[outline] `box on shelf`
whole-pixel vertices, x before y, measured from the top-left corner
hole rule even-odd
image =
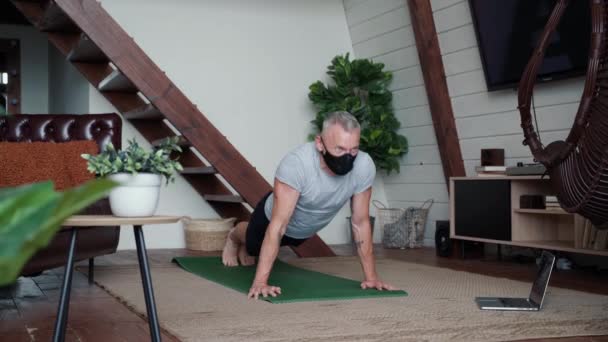
[[[545,198],[543,195],[535,194],[526,194],[520,196],[520,208],[523,209],[545,209],[546,207],[545,202]]]
[[[483,177],[486,176],[505,176],[506,174],[506,166],[477,166],[475,169],[477,173],[477,176]]]

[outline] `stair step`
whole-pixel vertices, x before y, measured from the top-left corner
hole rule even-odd
[[[129,79],[125,76],[118,70],[115,70],[103,80],[99,83],[98,88],[100,91],[107,92],[125,92],[136,93],[138,90]]]
[[[191,146],[191,143],[184,137],[180,135],[177,144],[181,147],[187,147]],[[159,146],[164,139],[159,139],[151,142],[151,145],[157,147],[155,146]]]
[[[215,168],[211,166],[203,166],[201,167],[185,167],[183,171],[181,171],[181,174],[192,174],[205,175],[216,174],[217,172]]]
[[[40,29],[46,16],[47,30],[67,30],[72,32],[59,31],[49,32],[49,40],[65,55],[69,54],[78,42],[81,32],[93,37],[111,59],[113,66],[126,72],[129,79],[141,86],[139,90],[146,99],[155,99],[152,103],[163,109],[162,113],[151,105],[146,106],[143,98],[136,92],[114,91],[103,91],[103,95],[122,113],[129,119],[142,119],[130,121],[149,141],[176,134],[170,127],[165,128],[165,118],[184,132],[188,130],[191,141],[206,160],[212,160],[221,173],[223,178],[212,176],[186,176],[186,180],[224,217],[234,216],[246,221],[250,215],[250,208],[242,201],[246,198],[249,205],[255,205],[263,195],[273,188],[205,117],[196,107],[168,78],[124,30],[112,18],[102,7],[100,1],[87,0],[11,0],[20,11]],[[113,70],[109,63],[85,63],[79,62],[74,64],[94,86],[99,86]],[[301,256],[317,256],[321,254],[333,255],[330,249],[316,236],[297,248],[296,253]],[[65,20],[65,15],[60,8],[51,9],[45,14],[46,4],[50,3],[57,8],[57,1],[81,28],[77,29],[71,19]],[[244,197],[232,195],[229,186]],[[185,165],[201,165],[199,160]],[[72,38],[69,42],[61,42],[68,36]],[[321,252],[323,248],[327,248],[327,253]],[[187,150],[194,155],[193,149]],[[154,78],[152,83],[147,81]],[[58,19],[47,20],[54,17]]]
[[[47,32],[69,32],[73,33],[80,32],[80,28],[67,16],[55,1],[49,1],[48,5],[46,6],[44,14],[39,24],[40,30]]]
[[[156,120],[164,118],[163,114],[151,104],[146,104],[146,105],[124,113],[124,118],[130,120],[139,119],[143,119]]]
[[[237,195],[206,195],[208,194],[202,196],[206,201],[217,202],[238,203],[242,203],[243,201],[242,197]]]
[[[72,62],[95,63],[105,63],[109,62],[107,57],[87,35],[82,34],[78,42],[71,52],[68,54],[67,59]]]

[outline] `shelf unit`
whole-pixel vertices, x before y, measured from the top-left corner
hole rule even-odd
[[[528,194],[555,195],[552,190],[549,179],[538,176],[505,176],[501,177],[450,177],[450,235],[452,239],[474,241],[516,246],[589,254],[608,256],[608,249],[575,248],[574,238],[575,224],[575,215],[567,212],[560,208],[540,209],[523,209],[519,207],[519,199],[521,195]]]
[[[531,214],[535,214],[554,215],[566,215],[570,216],[574,214],[572,214],[567,212],[560,208],[561,209],[519,209],[517,208],[512,211],[516,213],[526,214],[526,213]]]

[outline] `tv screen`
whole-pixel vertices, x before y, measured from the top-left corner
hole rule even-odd
[[[516,87],[527,64],[542,35],[543,30],[557,0],[469,0],[470,7],[476,32],[488,90],[495,90]],[[589,0],[573,0],[566,9],[546,51],[543,63],[539,70],[538,81],[540,82],[585,74],[587,65],[590,40],[591,25]]]

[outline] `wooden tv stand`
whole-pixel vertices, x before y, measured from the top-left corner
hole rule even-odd
[[[450,177],[450,238],[458,240],[464,240],[543,249],[570,252],[608,256],[608,249],[575,248],[574,237],[574,214],[568,213],[561,209],[520,209],[519,204],[520,195],[527,194],[534,194],[553,195],[548,177],[532,176],[486,176],[482,177]]]

